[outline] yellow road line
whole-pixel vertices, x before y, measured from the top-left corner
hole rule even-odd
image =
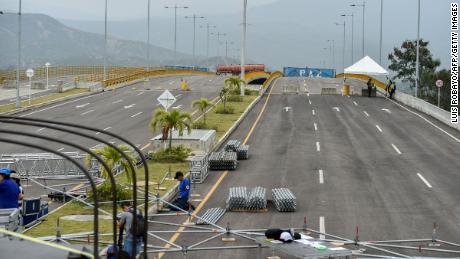
[[[209,199],[215,191],[219,186],[228,173],[228,171],[224,171],[217,181],[212,187],[210,191],[208,192],[203,200],[197,207],[193,213],[191,218],[192,218],[197,215],[197,214],[205,205]],[[244,144],[248,141],[259,121],[261,117],[264,112],[270,98],[270,96],[275,85],[271,88],[271,89],[263,106],[251,128],[246,137],[243,143]],[[169,240],[170,243],[174,243],[179,237],[182,232],[183,230],[184,232],[185,227],[181,226],[177,231]],[[165,252],[161,252],[163,253],[160,253],[158,259],[160,259],[164,256]],[[169,248],[172,246],[170,244],[166,244],[163,248]],[[189,221],[188,219],[181,225],[187,224]]]

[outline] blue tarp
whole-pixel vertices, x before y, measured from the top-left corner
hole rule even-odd
[[[304,68],[288,67],[284,67],[283,72],[285,77],[317,77],[330,78],[334,78],[336,74],[335,73],[335,69],[319,68],[310,68],[306,67]]]

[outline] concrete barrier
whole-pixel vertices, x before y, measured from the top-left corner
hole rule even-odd
[[[447,125],[460,131],[460,124],[452,124],[450,121],[450,112],[440,108],[423,100],[407,94],[397,91],[394,95],[394,99],[412,108],[422,112],[435,118]]]

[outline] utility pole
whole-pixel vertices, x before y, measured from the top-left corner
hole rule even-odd
[[[216,52],[218,57],[220,54],[220,38],[221,36],[225,36],[228,34],[224,33],[216,32],[218,33],[211,33],[211,35],[216,35],[217,37],[217,47]]]
[[[216,28],[216,26],[211,25],[208,23],[207,22],[206,26],[200,26],[200,28],[205,28],[207,29],[206,48],[206,56],[209,58],[210,37],[210,28]]]
[[[228,49],[229,51],[228,47],[229,43],[231,45],[233,45],[234,42],[228,42],[228,40],[226,40],[226,53],[225,51],[226,55],[225,53],[227,59],[228,57]]]
[[[417,34],[416,53],[416,78],[415,93],[415,97],[418,97],[418,95],[420,84],[420,40],[420,18],[421,2],[422,1],[418,0],[418,15],[417,30]]]
[[[241,46],[241,74],[241,80],[245,81],[245,65],[246,45],[246,30],[247,24],[246,20],[247,16],[247,0],[243,0],[243,6],[242,23],[242,27]],[[240,87],[241,96],[244,96],[244,86],[242,83]]]
[[[17,41],[18,47],[17,63],[16,80],[16,108],[20,108],[21,106],[20,93],[20,81],[21,55],[21,51],[22,31],[22,0],[19,0],[18,19],[18,34],[17,38],[18,42]]]
[[[190,7],[186,6],[177,6],[177,4],[173,5],[175,6],[165,6],[166,9],[174,9],[174,59],[176,62],[177,54],[177,9],[187,9]]]
[[[194,16],[185,16],[186,19],[193,19],[193,58],[195,62],[195,55],[196,57],[195,50],[196,34],[196,19],[204,19],[204,17],[202,16],[198,16],[195,14],[192,15]]]
[[[335,53],[335,40],[326,40],[331,43],[332,55],[333,64],[333,68],[336,69]]]

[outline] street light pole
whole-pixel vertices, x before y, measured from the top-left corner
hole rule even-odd
[[[204,19],[204,17],[202,16],[198,16],[195,14],[192,16],[185,16],[186,19],[193,19],[193,58],[195,61],[195,55],[196,57],[195,50],[196,34],[196,19]]]
[[[49,68],[50,64],[48,61],[45,65],[46,69],[46,88],[48,91],[49,87]]]
[[[335,40],[328,40],[328,43],[329,41],[332,45],[332,56],[333,64],[333,68],[336,69],[335,53]]]
[[[17,41],[18,47],[17,61],[16,82],[16,108],[20,108],[21,107],[20,94],[20,73],[21,63],[20,65],[21,59],[21,44],[22,38],[21,40],[22,34],[22,0],[19,0],[18,21],[18,34],[17,38],[18,42]]]
[[[177,4],[173,5],[175,6],[165,6],[166,9],[171,8],[175,9],[174,10],[174,59],[176,62],[177,50],[177,9],[181,8],[182,9],[186,9],[190,7],[186,6],[177,6]]]
[[[207,24],[205,27],[207,29],[206,48],[206,55],[209,59],[209,51],[210,43],[209,45],[210,41],[210,28],[216,28],[216,26],[213,26],[208,23]],[[204,28],[204,26],[200,26],[200,28]]]
[[[149,78],[149,74],[148,74],[150,67],[150,2],[152,1],[148,0],[147,1],[147,47],[147,73],[146,80],[150,79]]]
[[[380,31],[379,48],[379,64],[382,65],[382,54],[383,36],[383,0],[380,0],[380,5],[381,3],[380,10]]]
[[[417,32],[416,52],[416,74],[415,97],[418,97],[419,88],[420,80],[420,56],[419,58],[420,52],[420,18],[421,2],[422,1],[418,0],[418,13]]]
[[[246,24],[247,6],[247,0],[243,0],[243,6],[242,23],[242,27],[241,46],[241,71],[240,76],[241,74],[241,80],[245,81],[245,65],[246,45],[246,30],[247,22]],[[241,96],[244,96],[244,86],[242,83],[240,87]]]
[[[353,4],[349,6],[356,7],[361,7],[363,8],[362,23],[362,57],[364,57],[365,49],[365,16],[365,10],[366,2],[367,1],[363,0],[363,4]]]
[[[220,56],[220,36],[224,36],[228,35],[225,33],[216,32],[218,33],[211,33],[211,35],[216,35],[217,37],[217,48],[216,50],[217,56]]]
[[[351,17],[352,19],[352,28],[351,35],[352,33],[351,38],[351,60],[353,64],[354,60],[354,13],[350,14],[352,15],[348,15],[344,14],[340,16],[347,17]]]
[[[107,78],[107,71],[106,67],[107,63],[107,0],[105,0],[105,15],[104,32],[104,60],[103,77],[104,82]]]
[[[346,41],[346,23],[345,21],[342,23],[336,23],[337,26],[343,26],[343,42],[342,57],[342,61],[343,73],[345,73],[344,68],[345,70],[345,57]]]

